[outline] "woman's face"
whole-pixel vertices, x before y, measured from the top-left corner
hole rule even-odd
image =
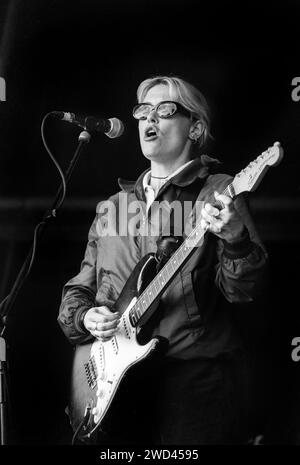
[[[178,113],[171,117],[166,119],[160,119],[155,111],[151,111],[146,120],[139,120],[139,133],[141,148],[145,157],[152,161],[163,163],[169,163],[178,159],[181,157],[183,162],[189,160],[191,142],[188,138],[191,126],[191,122],[189,118]],[[168,85],[160,84],[151,88],[147,93],[143,101],[149,103],[155,106],[162,101],[177,100],[170,97]],[[147,133],[150,127],[156,131],[156,135],[149,137]]]

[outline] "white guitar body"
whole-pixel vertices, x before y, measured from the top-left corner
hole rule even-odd
[[[139,344],[137,337],[137,328],[130,323],[129,312],[137,301],[137,297],[134,297],[122,315],[120,321],[118,331],[114,337],[108,341],[104,342],[96,340],[91,344],[85,344],[77,347],[74,362],[72,400],[70,408],[71,422],[75,428],[81,427],[81,439],[90,437],[93,432],[100,426],[108,411],[118,389],[120,384],[128,370],[134,365],[146,358],[155,350],[159,343],[159,338],[154,338],[144,345]],[[84,419],[79,424],[77,418]],[[84,366],[84,372],[81,370]]]
[[[117,333],[111,340],[104,342],[97,340],[92,344],[91,351],[91,358],[94,358],[98,375],[96,381],[96,396],[97,402],[92,411],[94,418],[94,423],[98,424],[105,415],[124,375],[130,367],[147,357],[155,348],[159,342],[157,338],[151,339],[146,345],[140,345],[137,340],[137,330],[131,324],[129,320],[129,312],[137,300],[136,296],[131,302],[127,309],[121,317],[119,329]]]

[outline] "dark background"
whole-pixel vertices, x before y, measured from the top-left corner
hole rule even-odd
[[[32,272],[9,315],[7,333],[11,404],[9,440],[10,444],[69,444],[71,436],[64,410],[67,401],[72,350],[56,323],[62,285],[78,271],[97,201],[118,190],[117,177],[134,179],[148,166],[140,151],[135,121],[130,117],[137,87],[141,80],[156,74],[176,74],[193,83],[205,94],[212,109],[212,139],[205,148],[205,152],[222,160],[224,172],[235,174],[278,139],[286,152],[280,166],[270,170],[256,192],[249,197],[257,226],[270,255],[271,273],[270,289],[260,301],[237,310],[241,327],[254,361],[255,374],[249,410],[249,438],[262,433],[268,444],[300,444],[299,365],[291,360],[291,340],[299,335],[298,280],[300,228],[299,215],[300,206],[299,153],[300,103],[292,100],[292,79],[299,75],[299,29],[300,9],[297,1],[273,2],[202,2],[194,0],[150,1],[116,1],[0,0],[0,75],[6,79],[6,102],[0,102],[0,261],[1,265],[0,300],[8,294],[29,249],[33,230],[51,201],[59,183],[58,175],[43,146],[40,134],[41,119],[50,110],[63,110],[88,115],[121,118],[127,130],[121,138],[113,140],[101,135],[94,137],[84,151],[69,185],[65,204],[56,222],[48,228],[38,252]],[[64,122],[50,121],[46,127],[46,137],[61,166],[66,169],[76,147],[80,130]]]

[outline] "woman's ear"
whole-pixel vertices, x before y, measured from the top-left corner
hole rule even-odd
[[[201,136],[203,132],[203,125],[201,121],[199,120],[197,120],[191,125],[189,133],[189,138],[194,141],[196,142]]]

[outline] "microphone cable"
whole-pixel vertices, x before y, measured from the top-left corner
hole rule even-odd
[[[46,141],[45,134],[45,125],[47,118],[51,116],[51,112],[48,112],[43,118],[41,125],[41,135],[42,141],[47,152],[50,158],[56,167],[61,179],[61,183],[62,193],[58,202],[55,208],[45,216],[41,222],[37,224],[34,230],[33,238],[33,242],[30,262],[27,270],[24,279],[28,276],[32,268],[33,263],[35,258],[37,244],[38,234],[40,228],[47,220],[53,218],[51,217],[56,217],[57,212],[63,203],[65,199],[66,195],[66,181],[64,173],[56,159],[52,153]]]
[[[52,153],[45,139],[44,129],[45,125],[45,123],[48,117],[52,116],[52,112],[48,112],[44,117],[41,124],[41,137],[45,148],[50,158],[53,162],[58,171],[59,174],[61,178],[62,193],[61,198],[58,204],[55,209],[56,210],[52,210],[52,212],[58,210],[64,201],[66,194],[66,181],[65,176],[59,164]],[[55,213],[52,215],[55,216]]]

